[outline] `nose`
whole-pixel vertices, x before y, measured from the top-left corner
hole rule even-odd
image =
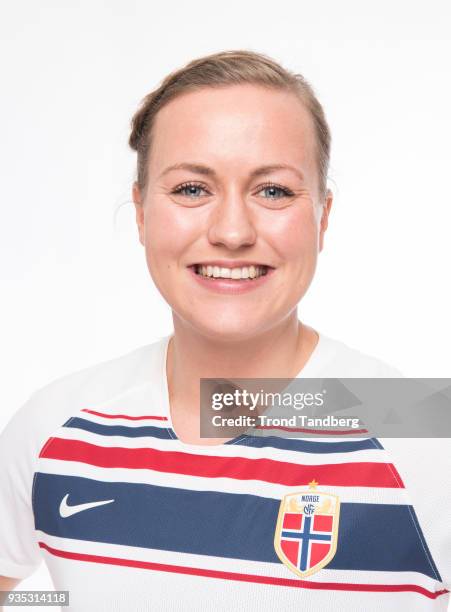
[[[256,230],[252,218],[251,212],[245,200],[237,190],[229,190],[223,197],[218,200],[216,205],[213,210],[209,221],[208,234],[208,238],[211,244],[224,246],[231,250],[236,250],[243,246],[250,246],[254,244],[256,239]]]

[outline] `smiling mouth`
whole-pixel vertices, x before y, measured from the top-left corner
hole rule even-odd
[[[204,265],[196,264],[192,266],[195,273],[203,277],[213,279],[244,280],[251,281],[267,274],[269,267],[264,265],[254,265],[231,268],[211,265]]]

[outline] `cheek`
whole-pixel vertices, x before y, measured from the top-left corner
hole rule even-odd
[[[298,261],[301,263],[307,259],[314,259],[317,252],[317,224],[311,207],[287,209],[287,214],[274,218],[271,224],[271,242],[278,245],[278,251],[285,261]]]
[[[163,260],[167,257],[176,258],[184,253],[183,251],[193,238],[196,226],[189,214],[194,212],[187,209],[183,210],[166,200],[162,202],[157,201],[150,203],[145,220],[145,239],[147,256],[157,265],[164,264]]]

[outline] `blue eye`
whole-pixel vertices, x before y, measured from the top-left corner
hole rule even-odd
[[[178,194],[186,196],[190,198],[197,198],[199,194],[198,190],[206,191],[205,187],[201,184],[197,183],[184,183],[174,189],[171,193]]]
[[[294,195],[292,191],[288,189],[272,183],[268,183],[260,187],[260,191],[264,191],[269,193],[270,197],[265,199],[277,199],[280,197],[285,198],[283,197],[288,197]]]

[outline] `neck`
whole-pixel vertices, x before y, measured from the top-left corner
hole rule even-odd
[[[174,334],[168,346],[167,365],[168,386],[171,397],[193,398],[198,396],[199,378],[264,378],[269,377],[291,378],[296,376],[308,360],[318,341],[318,336],[316,332],[298,320],[296,309],[278,325],[253,338],[232,342],[227,342],[205,336],[192,328],[174,314]]]

